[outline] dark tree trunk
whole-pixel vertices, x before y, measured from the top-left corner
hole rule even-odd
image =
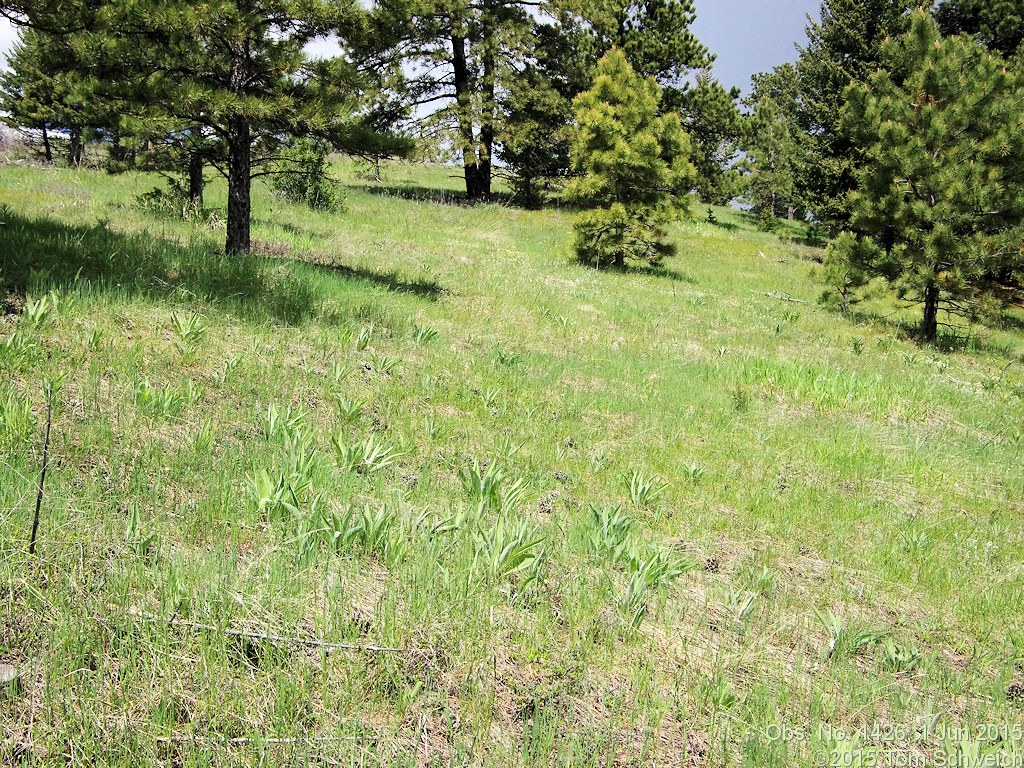
[[[939,298],[940,294],[938,286],[933,283],[929,283],[925,288],[924,299],[924,314],[921,326],[921,335],[923,340],[931,342],[935,340],[937,336],[937,326],[938,328],[937,316],[939,305]]]
[[[42,131],[42,136],[44,151],[44,158],[46,163],[52,164],[53,160],[51,145],[49,139],[48,132],[44,124]]]
[[[201,153],[195,152],[190,155],[188,169],[188,186],[189,206],[192,211],[197,211],[203,209],[204,178],[203,174],[204,164]]]
[[[80,167],[83,156],[83,143],[82,139],[83,129],[77,126],[73,126],[70,130],[68,150],[68,165],[72,167]]]
[[[226,252],[232,255],[244,254],[250,252],[251,182],[251,135],[250,126],[247,119],[237,114],[228,118],[228,202]]]
[[[116,130],[111,132],[110,153],[109,158],[112,163],[122,163],[125,159],[126,153],[122,147],[120,133]]]
[[[482,195],[481,177],[475,148],[476,142],[474,134],[471,106],[470,79],[466,53],[466,43],[465,38],[453,35],[452,39],[453,51],[453,80],[456,96],[459,126],[462,142],[462,151],[467,199],[478,200]]]
[[[495,131],[494,126],[496,118],[494,44],[493,36],[495,21],[490,6],[490,0],[485,0],[482,22],[485,36],[484,53],[482,61],[483,73],[483,95],[481,134],[482,152],[479,164],[479,176],[481,199],[489,199],[491,194],[492,168],[492,153]]]

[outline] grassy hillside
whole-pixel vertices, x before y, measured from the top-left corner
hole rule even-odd
[[[221,222],[182,223],[134,204],[155,178],[20,167],[0,168],[0,265],[10,313],[0,323],[0,658],[21,670],[21,689],[0,693],[0,763],[155,765],[820,765],[822,748],[841,766],[874,744],[937,763],[964,728],[974,728],[963,748],[1021,759],[1024,472],[1024,348],[1013,318],[943,352],[913,345],[884,302],[851,318],[819,306],[814,250],[754,231],[739,212],[717,210],[718,224],[681,223],[672,230],[681,252],[663,271],[604,275],[569,263],[567,214],[453,204],[447,170],[394,166],[378,186],[342,169],[352,188],[343,213],[315,213],[256,192],[258,256],[243,260],[221,257]],[[49,467],[36,555],[28,552],[47,410],[42,388],[65,375],[54,401]]]

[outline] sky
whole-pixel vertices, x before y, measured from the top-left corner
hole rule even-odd
[[[748,92],[751,74],[769,70],[776,65],[795,60],[797,53],[794,45],[805,41],[806,14],[817,16],[821,0],[694,0],[697,17],[693,27],[695,34],[717,57],[713,68],[715,76],[727,87],[736,86]],[[0,64],[5,63],[2,54],[7,53],[17,34],[6,20],[0,19]]]
[[[797,58],[796,44],[806,43],[805,29],[809,13],[816,21],[819,17],[820,0],[694,0],[696,20],[692,28],[699,40],[717,55],[713,68],[714,75],[726,87],[738,86],[746,93],[750,91],[750,79],[753,74],[768,71],[780,64],[793,61]]]

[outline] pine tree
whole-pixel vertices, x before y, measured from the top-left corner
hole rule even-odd
[[[923,306],[921,336],[926,340],[936,339],[940,310],[970,317],[991,285],[991,277],[1005,268],[1021,270],[1024,257],[1024,81],[1001,58],[966,37],[941,38],[935,23],[924,10],[914,13],[910,33],[885,45],[884,67],[867,82],[847,88],[842,127],[864,147],[867,163],[858,173],[850,231],[843,234],[830,250],[831,272],[844,275],[844,288],[879,276],[894,285],[900,297]]]
[[[808,45],[801,50],[797,64],[801,101],[800,117],[802,129],[811,137],[812,160],[802,184],[801,194],[817,220],[837,232],[848,221],[850,209],[847,196],[855,186],[855,175],[863,160],[860,148],[841,129],[840,114],[844,101],[844,91],[851,82],[862,82],[880,65],[883,41],[906,30],[907,13],[918,5],[919,0],[822,0],[820,20],[807,25]]]
[[[730,167],[737,154],[743,125],[738,105],[739,90],[726,90],[710,76],[710,68],[715,58],[690,29],[696,17],[693,0],[553,0],[563,27],[574,30],[573,40],[583,60],[589,60],[591,69],[612,46],[621,49],[636,72],[642,76],[655,78],[662,89],[660,112],[678,112],[691,139],[691,159],[697,171],[694,184],[699,197],[706,202],[725,203],[738,191],[738,174]]]
[[[88,129],[114,128],[119,120],[113,110],[105,110],[95,97],[88,81],[78,74],[71,65],[72,54],[60,36],[24,27],[17,43],[7,57],[7,70],[0,73],[0,111],[7,113],[3,120],[10,126],[40,133],[42,154],[46,162],[54,162],[54,138],[66,146],[65,157],[69,166],[81,165]]]
[[[701,69],[696,72],[695,83],[690,87],[677,93],[673,99],[692,143],[692,160],[696,169],[695,191],[702,202],[724,206],[740,192],[740,175],[735,165],[743,136],[744,122],[738,107],[740,92],[738,88],[726,89],[712,77],[709,69]]]
[[[798,194],[799,182],[803,168],[807,137],[800,129],[797,121],[798,87],[795,67],[790,64],[778,66],[773,72],[754,75],[753,90],[745,105],[751,110],[746,131],[745,157],[742,166],[747,171],[745,200],[751,204],[762,228],[773,229],[779,217],[785,214],[791,218],[803,207]]]
[[[496,146],[502,111],[501,101],[510,78],[516,77],[529,58],[536,23],[531,10],[540,3],[529,0],[378,0],[371,14],[375,31],[371,43],[359,52],[362,67],[390,73],[391,91],[426,139],[436,144],[449,143],[461,158],[468,200],[485,200],[490,197]]]
[[[563,25],[579,31],[576,41],[584,57],[595,63],[613,47],[619,48],[637,73],[643,77],[653,77],[663,89],[679,89],[684,87],[685,79],[692,70],[709,67],[713,59],[706,47],[702,45],[690,29],[696,17],[692,0],[555,0],[553,9]]]
[[[500,125],[497,136],[497,153],[508,174],[516,203],[535,208],[543,203],[544,188],[556,179],[567,177],[570,172],[569,146],[571,141],[572,99],[588,87],[592,79],[593,64],[582,59],[574,30],[555,24],[541,24],[534,29],[535,45],[529,59],[515,78],[509,78],[503,93]]]
[[[638,76],[621,50],[614,48],[598,62],[593,87],[573,100],[577,127],[572,149],[573,169],[582,175],[568,184],[566,198],[591,208],[579,215],[575,227],[574,249],[581,262],[623,268],[627,258],[656,263],[674,250],[665,240],[664,224],[686,206],[686,195],[692,187],[695,171],[689,160],[690,142],[676,114],[659,115],[660,89],[654,79]]]
[[[943,0],[936,9],[935,16],[941,30],[945,35],[965,34],[972,37],[985,46],[1009,58],[1019,51],[1024,40],[1024,0]]]
[[[364,14],[356,3],[321,0],[224,0],[200,5],[183,0],[106,0],[91,27],[70,36],[79,71],[89,76],[97,94],[121,105],[156,142],[180,147],[179,155],[191,164],[198,157],[213,164],[228,180],[227,253],[244,253],[250,249],[251,182],[273,162],[280,147],[292,136],[317,136],[343,150],[376,148],[384,153],[403,150],[408,143],[379,136],[353,116],[360,80],[353,66],[343,59],[310,62],[302,49],[311,39],[335,33],[346,39],[365,34]]]

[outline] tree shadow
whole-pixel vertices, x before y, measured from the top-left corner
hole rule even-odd
[[[1009,358],[1013,356],[1013,350],[1004,342],[991,338],[991,334],[982,326],[970,325],[959,327],[942,323],[936,338],[930,342],[922,339],[919,322],[905,318],[896,318],[878,311],[860,307],[852,307],[845,311],[835,306],[829,306],[835,313],[855,325],[868,325],[884,329],[895,338],[915,345],[920,348],[928,348],[945,353],[986,353]],[[1005,320],[1005,313],[1001,319]]]
[[[276,228],[296,237],[309,237],[317,234],[314,230],[288,222],[277,221],[269,219],[258,219],[254,218],[252,221],[253,230],[259,227]]]
[[[449,295],[448,289],[434,280],[422,278],[409,278],[393,270],[388,272],[379,272],[363,267],[354,267],[337,262],[329,254],[313,253],[302,258],[301,262],[316,270],[320,270],[344,277],[364,282],[392,292],[412,295],[432,301],[436,301],[440,298]]]
[[[448,205],[467,206],[479,204],[467,199],[465,192],[417,185],[355,184],[351,184],[350,188],[378,196]],[[513,196],[510,192],[492,192],[488,200],[479,202],[515,207]]]
[[[0,253],[6,254],[0,265],[0,287],[11,299],[4,304],[16,307],[29,290],[37,294],[58,288],[185,303],[201,299],[246,319],[270,320],[297,325],[320,313],[323,298],[320,283],[311,272],[326,267],[291,259],[279,259],[256,256],[226,256],[204,242],[184,244],[147,233],[123,233],[111,229],[104,223],[89,226],[65,224],[45,217],[29,218],[0,207]],[[328,267],[342,279],[351,278],[389,289],[434,298],[444,289],[428,281],[406,281],[394,274],[381,275],[368,270]],[[294,263],[299,269],[286,268]]]
[[[689,284],[696,284],[698,281],[694,276],[686,272],[673,269],[663,265],[649,266],[642,266],[632,265],[625,270],[626,273],[630,273],[653,276],[669,280],[675,282],[679,282]]]

